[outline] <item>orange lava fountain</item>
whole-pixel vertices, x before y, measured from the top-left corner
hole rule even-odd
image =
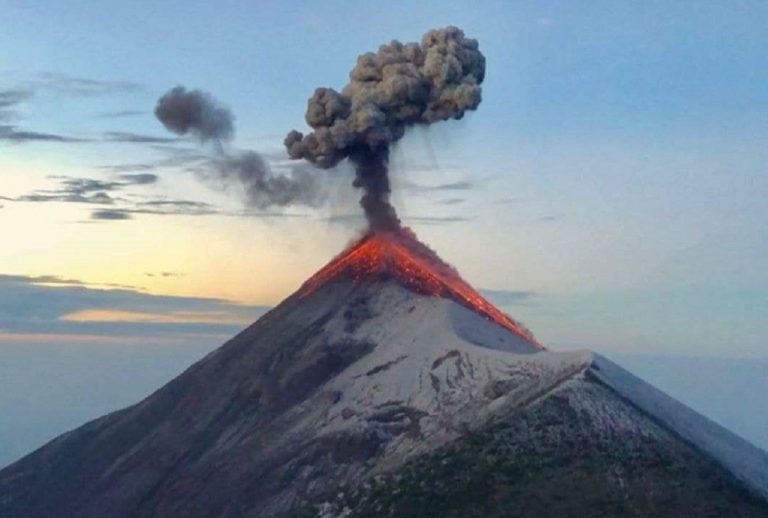
[[[304,283],[298,293],[302,298],[326,283],[339,279],[352,279],[356,281],[393,279],[415,292],[427,296],[450,298],[520,336],[538,348],[545,349],[526,328],[498,309],[463,280],[454,269],[442,261],[433,251],[419,241],[410,229],[402,228],[395,230],[370,232],[353,244]]]

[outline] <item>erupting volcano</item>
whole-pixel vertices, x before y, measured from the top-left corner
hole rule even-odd
[[[196,516],[352,518],[446,516],[522,517],[683,516],[768,517],[768,455],[591,351],[549,351],[527,329],[492,305],[401,224],[389,200],[388,155],[410,127],[462,117],[480,104],[486,62],[476,43],[455,26],[428,32],[419,43],[392,42],[360,57],[342,92],[320,87],[309,100],[306,117],[311,133],[290,132],[284,141],[289,155],[328,170],[346,159],[356,168],[355,186],[363,190],[361,204],[369,223],[368,231],[276,307],[144,400],[68,432],[0,472],[0,517],[112,518]],[[243,183],[250,205],[261,208],[316,201],[311,174],[274,175],[257,153],[237,153],[229,147],[234,130],[231,113],[202,92],[177,87],[160,99],[155,114],[171,132],[213,142],[218,178]]]
[[[478,313],[488,319],[519,335],[540,349],[544,349],[527,329],[494,306],[461,278],[456,270],[439,258],[435,252],[418,240],[409,228],[399,227],[391,230],[372,231],[354,243],[304,283],[298,292],[299,296],[305,296],[324,284],[337,280],[352,280],[359,282],[392,279],[414,292],[426,296],[449,298]]]

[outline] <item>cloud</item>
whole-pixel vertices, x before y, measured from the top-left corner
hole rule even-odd
[[[42,276],[0,275],[0,331],[7,333],[42,334],[95,334],[129,336],[176,333],[233,333],[254,320],[270,308],[264,306],[250,306],[216,298],[154,295],[127,288],[99,289],[86,282],[49,275]]]
[[[144,89],[140,84],[130,81],[98,80],[68,75],[67,74],[52,72],[42,72],[26,82],[31,89],[46,89],[67,95],[82,97],[88,97],[137,92]]]
[[[37,192],[13,198],[13,201],[24,202],[54,202],[111,205],[116,200],[106,193],[100,192],[89,194],[65,193],[58,194],[54,193],[49,193]]]
[[[9,89],[5,90],[0,90],[0,120],[8,120],[16,118],[17,114],[15,109],[17,105],[27,100],[33,96],[33,91],[26,89]]]
[[[476,186],[473,182],[465,181],[457,181],[453,182],[430,185],[424,185],[411,182],[406,182],[404,188],[410,191],[421,193],[425,193],[449,191],[466,191],[474,189]]]
[[[57,202],[110,205],[123,199],[113,197],[109,193],[113,191],[118,191],[130,186],[151,184],[157,181],[157,175],[149,173],[138,173],[134,174],[118,174],[115,180],[103,180],[90,178],[61,176],[49,176],[49,178],[58,181],[58,186],[53,189],[47,189],[37,190],[30,193],[13,198],[3,198],[11,201],[26,202]]]
[[[132,215],[124,210],[99,209],[91,212],[91,219],[96,220],[116,221],[132,219]]]
[[[135,202],[132,206],[124,208],[117,208],[108,210],[96,209],[91,212],[91,219],[103,221],[116,221],[133,219],[133,216],[138,214],[170,216],[172,215],[195,216],[218,215],[244,215],[239,213],[232,213],[221,210],[214,206],[204,202],[188,200],[157,199],[147,201]]]
[[[111,172],[116,173],[128,173],[138,171],[150,171],[156,169],[156,166],[152,164],[142,163],[129,164],[124,164],[108,165],[100,166],[100,169]]]
[[[165,278],[178,277],[182,277],[186,274],[175,272],[164,271],[155,273],[151,272],[147,272],[144,274],[148,277],[160,277]]]
[[[157,144],[177,142],[180,139],[173,138],[154,136],[126,132],[114,131],[104,132],[103,135],[106,140],[112,142],[134,143],[145,144]]]
[[[20,82],[20,86],[9,89],[0,90],[0,121],[6,121],[18,118],[17,106],[33,97],[38,90],[47,90],[79,97],[86,97],[138,91],[143,88],[136,83],[125,81],[102,81],[72,76],[60,73],[44,72]],[[17,144],[35,142],[75,143],[92,142],[92,140],[68,136],[56,133],[21,129],[13,125],[1,125],[0,130],[0,142],[8,142]],[[165,142],[169,140],[158,137],[153,140],[131,140],[143,137],[138,135],[115,133],[105,135],[110,140],[148,142]],[[143,113],[130,110],[125,110],[118,112],[111,112],[110,117],[123,117]]]
[[[18,130],[16,126],[12,125],[0,125],[0,141],[12,142],[13,143],[38,142],[76,143],[88,142],[90,140],[61,135],[59,134],[38,132],[34,131]]]
[[[140,110],[121,110],[119,111],[105,112],[98,115],[99,118],[125,118],[137,116],[146,115],[148,112]]]
[[[64,285],[69,286],[73,285],[80,286],[93,286],[118,288],[135,289],[135,287],[130,285],[111,283],[101,283],[97,284],[87,283],[80,280],[53,275],[40,275],[34,276],[12,275],[0,274],[0,283],[4,282],[26,282],[39,285]]]
[[[25,89],[9,89],[7,90],[0,90],[0,109],[6,109],[14,106],[32,97],[33,93],[31,90]]]
[[[492,302],[497,305],[502,306],[526,304],[537,295],[534,291],[514,290],[504,290],[482,289],[479,291]]]
[[[177,214],[194,215],[213,214],[221,212],[216,208],[208,203],[190,200],[168,199],[158,199],[137,203],[135,212],[141,212],[151,214]]]
[[[119,174],[118,178],[124,182],[129,185],[144,185],[156,183],[159,177],[155,174],[149,173],[131,173],[129,174]]]
[[[448,199],[440,200],[436,202],[437,204],[444,205],[454,205],[463,203],[468,200],[465,198],[450,198]]]

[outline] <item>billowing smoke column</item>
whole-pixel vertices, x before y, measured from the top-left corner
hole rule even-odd
[[[388,175],[388,161],[390,146],[402,138],[407,127],[419,124],[428,125],[438,121],[462,118],[466,111],[476,109],[481,101],[481,85],[485,72],[485,59],[476,40],[467,38],[456,26],[431,31],[424,35],[421,44],[395,41],[380,47],[378,52],[362,54],[350,74],[350,83],[340,92],[327,88],[318,88],[308,102],[306,122],[314,130],[306,136],[293,129],[284,140],[290,158],[305,159],[322,168],[331,168],[347,157],[355,165],[356,175],[354,186],[364,190],[361,202],[372,230],[397,228],[400,224],[395,211],[389,202],[390,186]]]
[[[307,171],[296,169],[289,175],[274,174],[259,154],[253,151],[232,152],[227,145],[234,135],[234,117],[230,110],[216,102],[209,94],[198,90],[188,90],[181,86],[177,86],[169,91],[160,98],[155,109],[155,115],[169,131],[179,135],[190,135],[198,138],[201,143],[212,143],[215,151],[211,173],[215,178],[227,183],[237,182],[243,186],[248,204],[259,209],[296,204],[313,206],[318,202],[319,194],[315,177]]]

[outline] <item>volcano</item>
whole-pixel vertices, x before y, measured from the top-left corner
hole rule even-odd
[[[605,358],[588,351],[556,352],[544,348],[526,328],[493,306],[406,229],[367,234],[305,282],[300,289],[246,329],[141,402],[83,425],[0,471],[0,517],[66,517],[439,516],[768,516],[768,454],[648,385]]]

